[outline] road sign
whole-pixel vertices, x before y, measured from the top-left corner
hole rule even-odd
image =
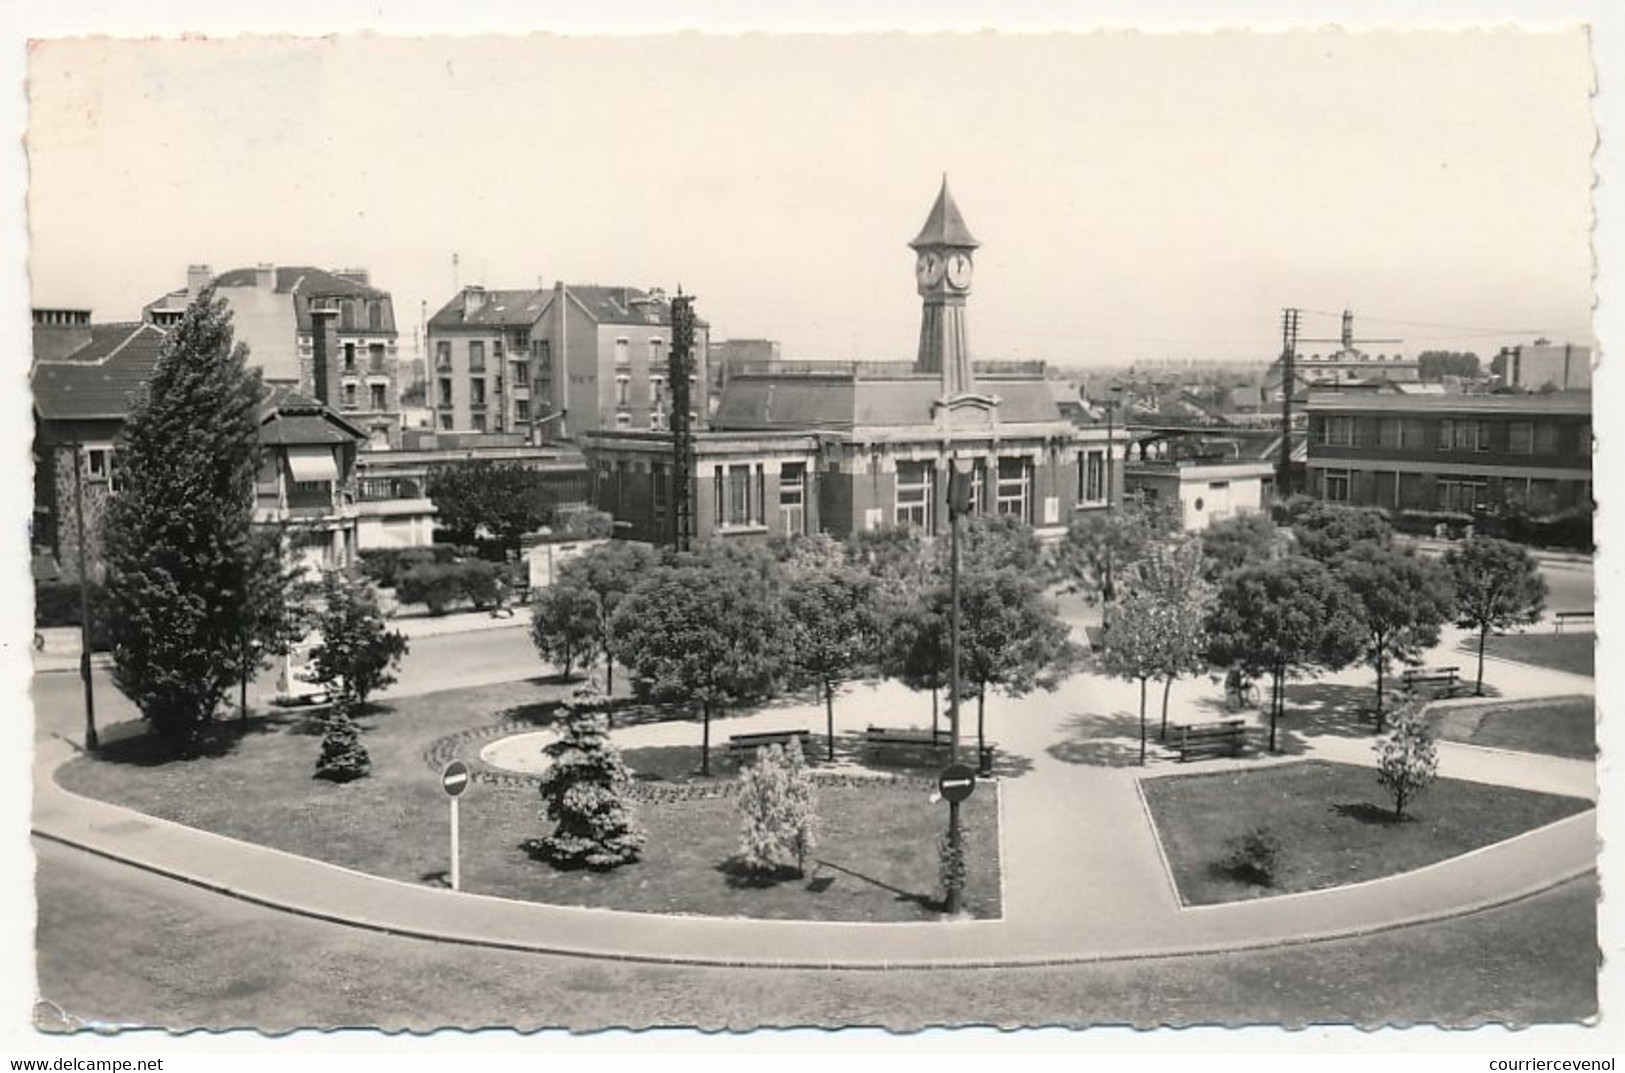
[[[962,801],[971,795],[975,787],[975,774],[968,766],[955,764],[944,769],[940,774],[938,785],[941,796],[953,804]]]
[[[455,798],[463,793],[467,788],[471,780],[471,774],[468,765],[462,760],[453,760],[444,767],[441,777],[441,786],[450,797]]]

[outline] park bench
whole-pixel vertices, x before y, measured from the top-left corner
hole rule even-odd
[[[919,758],[931,762],[946,758],[952,744],[951,733],[945,730],[937,730],[910,728],[890,728],[870,725],[863,733],[863,747],[872,754],[901,755],[910,759]]]
[[[1179,759],[1182,763],[1194,755],[1218,755],[1224,753],[1239,755],[1245,743],[1246,729],[1244,719],[1231,719],[1211,723],[1189,724],[1172,724],[1169,728],[1169,735],[1165,742],[1166,747],[1179,751]]]
[[[1414,668],[1403,671],[1402,684],[1405,692],[1415,692],[1419,687],[1431,685],[1450,696],[1454,695],[1460,683],[1458,666],[1432,668]]]
[[[727,746],[727,755],[737,762],[749,757],[754,757],[757,750],[770,746],[786,747],[793,739],[799,743],[804,757],[810,755],[809,747],[811,732],[805,729],[749,733],[730,735]]]
[[[1556,611],[1555,618],[1554,632],[1558,634],[1562,633],[1566,625],[1577,623],[1585,623],[1594,624],[1596,614],[1591,610]]]

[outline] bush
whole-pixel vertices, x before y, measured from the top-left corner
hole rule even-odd
[[[473,561],[424,564],[410,568],[399,576],[396,588],[397,599],[405,603],[424,603],[432,616],[443,615],[456,603],[466,599],[482,610],[494,606],[499,588],[497,581],[499,569],[495,564]]]
[[[409,569],[450,559],[450,548],[442,555],[439,548],[406,548],[402,549],[377,549],[360,552],[360,566],[363,573],[381,587],[392,588],[397,586],[401,573]]]
[[[1406,807],[1428,788],[1437,776],[1437,750],[1432,731],[1419,705],[1413,704],[1400,713],[1391,732],[1376,742],[1378,783],[1389,792],[1394,804],[1394,822],[1403,821]]]
[[[80,613],[80,587],[77,581],[37,581],[35,585],[35,629],[81,626]],[[110,610],[106,591],[101,585],[91,582],[88,589],[91,621],[91,647],[94,652],[110,650],[109,617]]]
[[[606,870],[637,860],[646,838],[632,814],[628,793],[632,777],[608,735],[603,696],[588,686],[576,691],[567,705],[561,737],[542,750],[553,760],[538,782],[544,806],[541,818],[554,826],[550,835],[526,841],[524,848],[534,856],[561,866]]]
[[[613,535],[614,519],[609,513],[584,506],[561,507],[553,513],[550,525],[552,532],[550,542],[562,543],[596,539],[607,539]]]
[[[359,729],[351,716],[351,706],[348,698],[339,695],[335,700],[325,720],[321,751],[316,767],[316,777],[338,782],[346,782],[364,777],[370,773],[370,757],[360,739]]]
[[[1281,850],[1279,838],[1268,825],[1260,825],[1242,835],[1227,840],[1224,845],[1225,852],[1219,863],[1220,870],[1238,880],[1258,886],[1274,887]]]
[[[757,761],[740,777],[736,800],[741,819],[740,860],[746,869],[758,873],[775,871],[782,867],[793,867],[798,875],[804,874],[806,854],[816,845],[816,800],[812,783],[807,773],[798,739],[791,738],[786,747],[770,746],[760,751]]]

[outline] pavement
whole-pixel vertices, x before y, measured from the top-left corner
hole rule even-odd
[[[514,901],[388,880],[193,829],[69,793],[55,782],[54,771],[74,755],[74,745],[59,735],[41,741],[36,759],[34,831],[38,836],[265,906],[378,931],[477,946],[648,962],[826,968],[893,968],[1054,964],[1244,949],[1348,936],[1455,916],[1517,900],[1594,869],[1597,837],[1594,810],[1424,868],[1351,886],[1203,907],[1181,905],[1140,791],[1143,779],[1282,761],[1273,757],[1206,762],[1198,769],[1158,757],[1138,767],[1137,686],[1085,674],[1070,679],[1057,693],[990,701],[987,737],[999,743],[1003,893],[1002,919],[890,924],[728,919],[634,913]],[[1594,764],[1441,743],[1441,775],[1596,799]],[[838,701],[837,714],[848,727],[872,722],[929,724],[929,703],[891,684],[856,687]],[[1300,712],[1284,724],[1292,755],[1370,764],[1371,737],[1333,729]],[[1520,666],[1490,677],[1504,698],[1594,693],[1592,678]],[[1178,684],[1170,715],[1177,722],[1211,717],[1222,689],[1201,677]],[[726,724],[726,734],[768,725],[822,727],[822,710],[779,706]],[[1312,687],[1369,688],[1369,672],[1356,668],[1320,679]],[[678,723],[649,733],[698,735],[696,726]],[[1440,647],[1449,652],[1459,639],[1448,632]]]

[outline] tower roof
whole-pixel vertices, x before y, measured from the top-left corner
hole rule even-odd
[[[975,248],[981,245],[970,233],[950,192],[945,174],[940,192],[920,233],[909,245],[916,249],[932,246]]]

